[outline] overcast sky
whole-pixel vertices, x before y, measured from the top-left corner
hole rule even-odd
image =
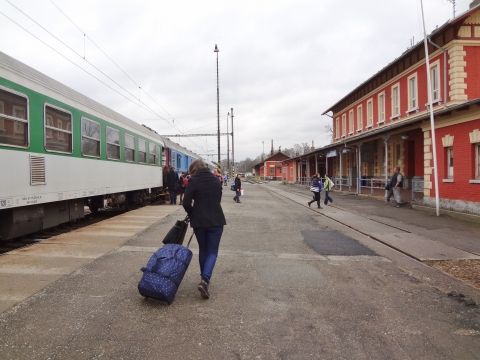
[[[220,119],[222,132],[226,132],[227,112],[234,107],[235,159],[254,158],[264,151],[269,153],[272,139],[275,149],[292,147],[295,143],[314,142],[316,147],[328,144],[330,140],[325,128],[332,120],[322,114],[326,109],[404,52],[412,41],[422,41],[423,35],[419,0],[248,0],[236,1],[190,0],[186,1],[144,0],[0,0],[0,50],[55,79],[136,121],[148,125],[161,134],[217,133],[216,55],[213,51],[216,43],[219,47]],[[454,11],[450,0],[424,0],[427,33],[451,19]],[[217,137],[171,138],[199,154],[216,154],[209,159],[216,160]],[[130,101],[121,96],[68,61],[66,57],[126,96]],[[457,15],[467,11],[470,0],[456,0]],[[58,51],[62,56],[25,31],[21,26]],[[90,64],[101,70],[119,84],[121,88],[96,70]],[[226,137],[221,137],[221,152],[226,154]],[[138,98],[154,111],[149,111],[138,105]],[[51,33],[55,38],[29,19],[25,13]],[[103,55],[101,51],[109,55],[115,64]]]

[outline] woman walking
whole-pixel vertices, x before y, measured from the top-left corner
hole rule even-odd
[[[201,280],[198,289],[203,299],[207,299],[210,297],[209,286],[218,254],[219,244],[223,231],[223,227],[226,223],[225,217],[220,203],[222,195],[222,184],[215,175],[212,174],[206,165],[202,160],[195,160],[189,167],[190,180],[188,185],[185,189],[183,201],[183,206],[190,218],[190,222],[196,236],[199,247],[199,259]]]
[[[310,192],[311,190],[313,194],[313,200],[309,201],[308,204],[309,208],[313,202],[317,202],[317,206],[321,209],[322,208],[320,204],[320,194],[323,185],[319,178],[317,174],[314,174],[312,178],[312,183],[310,188]]]

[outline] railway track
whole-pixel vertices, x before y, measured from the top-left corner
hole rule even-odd
[[[85,214],[83,218],[74,222],[66,223],[47,229],[7,241],[3,242],[0,242],[0,255],[15,250],[35,244],[55,236],[73,231],[116,216],[117,216],[131,210],[129,210],[112,208],[100,210],[95,214],[91,213],[86,206],[85,209]]]

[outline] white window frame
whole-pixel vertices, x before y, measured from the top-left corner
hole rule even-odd
[[[373,99],[371,98],[367,100],[367,122],[366,127],[369,128],[373,127]]]
[[[47,124],[46,119],[47,121],[47,116],[46,112],[47,108],[48,107],[70,115],[71,120],[71,130],[73,126],[73,114],[69,111],[63,108],[54,105],[49,103],[45,103],[44,106],[44,145],[45,151],[50,152],[56,153],[71,154],[73,153],[74,145],[74,143],[73,132],[68,130],[60,129],[56,127]],[[70,134],[71,140],[71,148],[72,148],[70,152],[61,151],[57,150],[47,149],[47,141],[46,132],[47,128],[65,133]]]
[[[391,107],[392,113],[391,120],[400,117],[401,110],[400,107],[400,85],[401,84],[397,83],[392,86],[391,91]]]
[[[430,70],[431,86],[432,103],[437,103],[441,102],[441,95],[440,91],[441,87],[440,70],[440,62],[441,61],[437,60],[430,65]]]
[[[153,165],[157,165],[158,153],[158,145],[153,142],[149,142],[148,147],[148,157],[147,161],[148,163]],[[153,145],[154,147],[154,152],[153,154],[150,147]],[[154,160],[150,162],[152,154],[154,156]]]
[[[377,97],[378,103],[378,124],[381,124],[385,122],[385,91],[379,93]]]
[[[475,149],[475,180],[480,180],[480,143],[476,143],[475,145],[474,143]]]
[[[133,150],[133,160],[128,160],[126,157],[126,151],[125,154],[125,161],[130,162],[135,162],[136,153],[135,148],[135,136],[129,133],[125,133],[124,135],[124,139],[125,149],[128,149]],[[133,147],[127,146],[127,138],[131,137],[133,143]]]
[[[340,121],[339,117],[336,117],[335,120],[335,139],[338,139],[340,136]]]
[[[351,109],[349,111],[349,134],[353,134],[354,132],[354,111],[355,110]]]
[[[347,132],[346,129],[346,113],[342,114],[342,129],[341,134],[342,132],[342,137],[345,137]]]
[[[416,71],[415,73],[407,77],[407,84],[408,104],[408,108],[407,113],[411,112],[416,111],[419,109],[418,104],[418,77]],[[411,84],[414,84],[414,87],[412,88]]]
[[[81,150],[82,156],[88,157],[99,158],[101,157],[101,126],[99,122],[86,117],[81,116]],[[85,154],[83,150],[83,144],[82,139],[84,138],[89,139],[98,142],[99,146],[99,153],[100,154],[96,155]],[[94,123],[98,125],[99,131],[99,137],[98,139],[83,134],[83,125],[85,121],[89,122]]]
[[[143,153],[145,154],[145,161],[141,161],[139,158],[138,161],[140,163],[145,163],[145,165],[148,161],[147,154],[147,143],[145,139],[139,138],[138,141],[138,154],[139,156],[142,152]],[[142,143],[143,145],[143,152],[142,149]]]
[[[1,146],[10,147],[26,149],[30,146],[30,135],[29,112],[29,99],[27,95],[2,86],[0,86],[0,89],[23,98],[26,99],[26,119],[19,118],[12,116],[4,114],[5,109],[4,108],[4,104],[1,100],[2,106],[0,113],[1,117],[18,122],[22,122],[27,124],[27,143],[25,146],[8,144],[6,143],[0,143]],[[2,130],[5,130],[4,126]]]
[[[121,158],[120,139],[121,137],[120,131],[121,130],[108,126],[106,128],[106,139],[107,147],[106,151],[107,159],[112,160],[119,161]],[[118,133],[118,144],[110,142],[109,143],[108,137],[108,133],[109,129],[117,133]],[[108,145],[115,146],[118,148],[118,154],[119,154],[118,158],[114,158],[109,156],[108,151]]]
[[[447,174],[446,172],[447,177],[446,178],[450,180],[453,180],[454,176],[454,155],[453,146],[449,146],[451,147],[446,147],[446,153],[447,165],[446,163],[447,169]],[[449,161],[452,160],[451,162]]]
[[[358,132],[362,131],[363,127],[363,107],[362,105],[358,105],[357,108],[357,132]]]

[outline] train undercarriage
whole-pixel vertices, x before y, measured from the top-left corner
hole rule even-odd
[[[83,218],[86,214],[85,207],[87,206],[92,214],[96,214],[100,209],[113,208],[119,208],[128,209],[143,206],[153,201],[160,199],[164,193],[163,188],[159,188],[145,189],[113,194],[102,195],[86,198],[81,198],[54,202],[0,210],[0,241],[10,240],[44,230],[49,229],[64,223],[74,222]]]

